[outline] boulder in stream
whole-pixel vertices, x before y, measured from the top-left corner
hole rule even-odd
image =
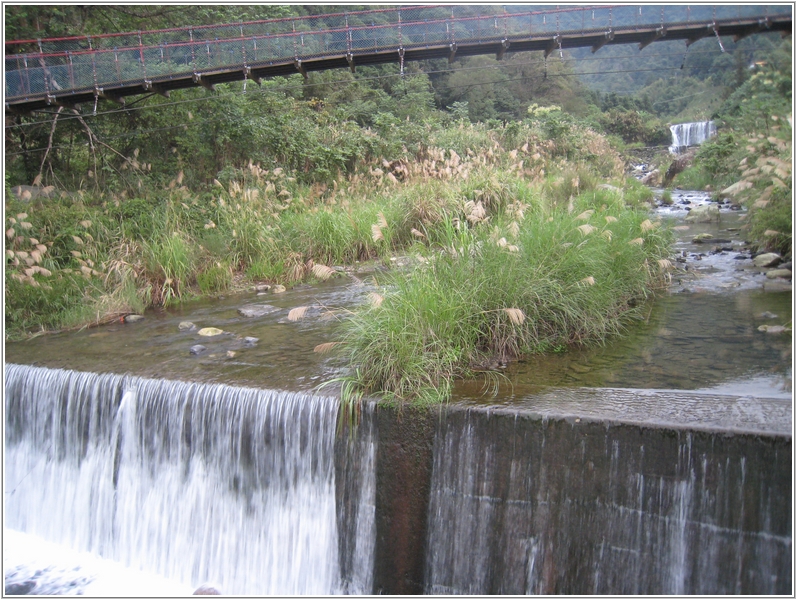
[[[220,335],[224,333],[224,331],[218,328],[212,327],[207,327],[199,330],[197,334],[204,337],[210,337]]]
[[[764,253],[756,256],[753,260],[755,267],[770,267],[776,265],[780,262],[781,258],[780,254],[774,253]]]
[[[684,219],[687,222],[701,223],[706,222],[718,221],[720,216],[720,211],[717,205],[711,204],[709,205],[703,205],[694,207]]]
[[[238,313],[246,317],[260,317],[274,312],[280,310],[276,307],[268,304],[249,304],[239,308]]]
[[[785,269],[774,269],[767,272],[765,276],[769,279],[783,278],[784,279],[791,279],[792,274],[791,270]]]
[[[198,344],[193,346],[189,349],[189,352],[193,355],[198,355],[205,351],[206,347],[202,345]]]

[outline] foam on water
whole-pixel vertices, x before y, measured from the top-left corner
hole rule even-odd
[[[40,595],[78,595],[94,597],[116,597],[120,596],[143,597],[188,596],[196,589],[187,583],[171,580],[154,573],[124,567],[120,563],[103,558],[93,553],[76,551],[66,546],[47,541],[40,537],[5,528],[3,538],[3,560],[6,593],[22,593]]]

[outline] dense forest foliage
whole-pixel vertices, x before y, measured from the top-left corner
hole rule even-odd
[[[675,184],[735,197],[750,208],[750,236],[760,246],[791,253],[792,39],[765,34],[720,46],[709,38],[690,46],[662,41],[645,48],[608,46],[595,53],[573,50],[549,56],[509,52],[500,62],[490,55],[406,64],[403,73],[393,64],[274,78],[265,82],[220,84],[214,93],[198,87],[132,99],[123,107],[102,101],[96,109],[56,107],[33,115],[6,115],[6,337],[94,323],[200,294],[211,295],[251,282],[291,283],[334,276],[333,266],[403,254],[417,256],[420,268],[390,284],[400,295],[374,294],[372,310],[349,322],[340,348],[372,365],[348,381],[350,393],[381,392],[398,398],[443,399],[453,377],[468,374],[485,362],[594,342],[622,331],[642,300],[667,281],[669,234],[645,212],[653,192],[624,174],[624,151],[656,146],[666,169],[671,123],[712,118],[720,135],[700,148],[694,165],[676,178]],[[327,13],[335,6],[166,5],[21,5],[4,7],[7,40],[127,31]],[[406,347],[374,347],[372,333],[412,321],[420,325]],[[444,279],[450,294],[434,295]],[[390,363],[397,355],[418,363]]]

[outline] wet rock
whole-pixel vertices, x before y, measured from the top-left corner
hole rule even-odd
[[[12,583],[5,585],[4,591],[6,595],[28,595],[37,585],[36,581],[29,580],[24,582],[16,583]]]
[[[704,241],[709,240],[715,241],[713,239],[713,235],[709,233],[700,233],[692,239],[692,243],[704,243]]]
[[[245,345],[250,346],[254,346],[259,340],[259,338],[248,336],[243,339]]]
[[[757,318],[764,319],[773,319],[778,317],[778,315],[768,311],[766,311],[757,316],[759,317]]]
[[[277,294],[284,293],[286,290],[285,286],[281,285],[276,285],[272,287],[271,291],[272,293]]]
[[[769,267],[777,265],[781,261],[781,256],[776,253],[764,253],[756,256],[753,260],[755,267]]]
[[[202,353],[206,350],[206,347],[202,345],[198,344],[193,346],[189,349],[189,352],[193,355],[198,355]]]
[[[141,315],[131,314],[133,315],[128,315],[124,317],[124,322],[127,323],[133,323],[138,322],[144,320],[145,317]]]
[[[270,290],[272,286],[268,284],[258,284],[253,287],[253,291],[258,292],[266,292]]]
[[[183,321],[179,323],[178,328],[181,331],[192,330],[196,328],[196,326],[193,322],[187,321]]]
[[[790,261],[788,262],[783,262],[777,266],[781,269],[787,269],[791,271],[792,269],[792,262]]]
[[[779,325],[762,325],[758,327],[758,331],[759,331],[771,334],[778,334],[783,333],[787,331],[786,327]]]
[[[280,310],[276,307],[268,304],[250,304],[239,308],[238,313],[246,317],[260,317],[274,312]]]
[[[719,208],[715,205],[704,205],[693,208],[685,218],[685,222],[693,222],[697,223],[718,221],[720,213]]]
[[[792,276],[791,270],[785,269],[774,269],[767,272],[765,276],[769,279],[781,278],[790,280]]]
[[[763,284],[763,288],[765,292],[792,292],[792,287],[791,283],[787,280],[780,278],[775,279],[767,279]]]
[[[660,173],[659,169],[655,169],[646,175],[641,179],[641,183],[645,185],[656,186],[658,185],[660,178]]]
[[[577,373],[583,374],[589,372],[593,369],[589,366],[574,362],[569,365],[569,368]]]
[[[235,357],[237,353],[236,352],[232,350],[228,350],[226,354],[227,357],[229,358],[233,358]]]
[[[224,331],[218,328],[212,327],[201,328],[197,333],[198,335],[206,337],[210,337],[220,335],[224,333]]]
[[[214,584],[204,583],[195,590],[192,595],[222,595],[222,593],[219,589],[219,587]]]

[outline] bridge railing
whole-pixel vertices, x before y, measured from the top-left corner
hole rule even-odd
[[[474,44],[559,34],[585,34],[598,31],[620,31],[644,27],[697,23],[726,22],[765,15],[790,14],[790,6],[735,5],[717,6],[705,5],[573,6],[564,8],[522,11],[513,6],[442,6],[405,7],[319,16],[141,32],[36,40],[6,41],[5,74],[6,99],[11,100],[60,94],[67,90],[97,90],[240,67],[263,65],[347,54],[385,52],[446,44]]]

